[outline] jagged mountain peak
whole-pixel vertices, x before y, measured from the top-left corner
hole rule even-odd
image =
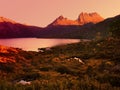
[[[61,15],[54,21],[63,20],[67,20],[67,18],[62,15]]]
[[[61,15],[56,19],[64,19],[64,17],[65,16]]]
[[[60,16],[49,25],[47,26],[53,26],[66,25],[83,25],[89,23],[95,23],[93,24],[100,22],[104,20],[97,12],[89,13],[85,12],[81,12],[83,13],[80,13],[77,19],[78,20],[70,20],[61,15],[62,16]]]
[[[73,25],[71,24],[76,23],[72,20],[70,20],[65,17],[62,15],[59,16],[59,17],[50,24],[47,26],[51,26],[64,25]]]
[[[92,12],[90,13],[84,12],[79,13],[82,15],[82,14],[85,15],[85,14],[88,15],[100,15],[96,12]]]
[[[81,14],[79,15],[77,20],[79,24],[83,24],[92,23],[97,23],[104,20],[97,12],[90,13],[82,12],[83,13],[79,13]]]

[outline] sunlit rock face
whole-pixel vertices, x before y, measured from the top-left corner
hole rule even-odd
[[[78,25],[78,22],[75,20],[70,20],[62,16],[60,16],[52,23],[50,24],[54,26],[59,25]]]
[[[76,20],[70,20],[62,16],[63,15],[60,16],[54,21],[49,25],[47,26],[52,26],[65,25],[83,25],[89,23],[95,23],[93,24],[100,22],[104,20],[100,15],[95,12],[93,13],[85,13],[84,12],[80,13],[80,14]]]
[[[93,24],[100,22],[104,20],[99,14],[95,12],[93,13],[84,13],[82,12],[78,17],[78,19],[77,20],[80,25],[86,24],[89,23],[95,23]]]

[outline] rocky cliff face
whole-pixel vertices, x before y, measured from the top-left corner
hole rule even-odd
[[[89,23],[94,23],[95,24],[104,20],[100,15],[95,12],[93,13],[84,13],[82,12],[78,17],[78,19],[74,20],[70,20],[62,16],[60,16],[54,21],[49,25],[47,26],[52,26],[65,25],[83,25]]]
[[[78,17],[78,19],[77,20],[80,25],[86,24],[89,23],[95,23],[93,24],[100,22],[104,20],[99,14],[95,12],[93,13],[84,13],[82,12]]]

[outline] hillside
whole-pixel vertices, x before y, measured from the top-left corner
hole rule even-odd
[[[119,43],[120,45],[120,40],[116,40],[112,39],[113,40],[105,39],[107,40],[102,40],[86,42],[82,42],[80,43],[54,47],[49,50],[45,50],[44,52],[36,52],[24,51],[20,49],[6,47],[4,46],[0,46],[0,89],[5,90],[10,90],[8,89],[14,90],[15,88],[20,90],[27,89],[36,90],[36,88],[46,90],[44,89],[55,90],[56,88],[59,90],[69,89],[82,90],[86,90],[84,89],[91,90],[98,90],[100,89],[105,90],[109,88],[109,90],[119,90],[120,88],[120,81],[119,83],[120,75],[120,61],[119,63],[120,55],[120,50]],[[24,85],[17,83],[22,80],[32,83],[28,85],[28,84]]]
[[[38,30],[41,30],[40,26],[39,28],[35,26],[26,25],[18,23],[10,19],[2,17],[0,17],[0,38],[16,38],[31,37],[35,37],[35,32],[36,34]]]
[[[88,39],[92,39],[96,37],[97,33],[100,33],[103,38],[108,36],[110,25],[111,23],[118,19],[118,20],[120,19],[120,15],[110,18],[106,19],[105,20],[95,24],[91,23],[86,24],[81,26],[77,25],[69,25],[65,26],[65,25],[60,26],[62,25],[58,26],[53,26],[44,28],[44,30],[39,32],[38,35],[38,37],[53,38],[78,38],[82,39],[80,38],[86,39],[84,38]]]
[[[108,36],[110,26],[111,22],[115,21],[116,19],[120,19],[120,15],[116,16],[117,17],[109,18],[104,20],[99,14],[95,13],[81,13],[78,18],[79,19],[74,20],[70,20],[61,16],[59,17],[54,21],[46,27],[44,28],[39,27],[35,26],[25,25],[18,23],[15,22],[15,21],[7,19],[3,17],[0,17],[0,38],[17,38],[30,37],[47,38],[69,38],[86,39],[94,39],[99,32],[102,38],[103,36],[103,38]]]

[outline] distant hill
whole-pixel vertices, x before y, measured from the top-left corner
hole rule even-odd
[[[35,37],[34,32],[36,32],[36,28],[37,30],[38,28],[34,26],[30,26],[18,23],[10,19],[2,17],[0,17],[0,38],[15,38],[30,37]]]

